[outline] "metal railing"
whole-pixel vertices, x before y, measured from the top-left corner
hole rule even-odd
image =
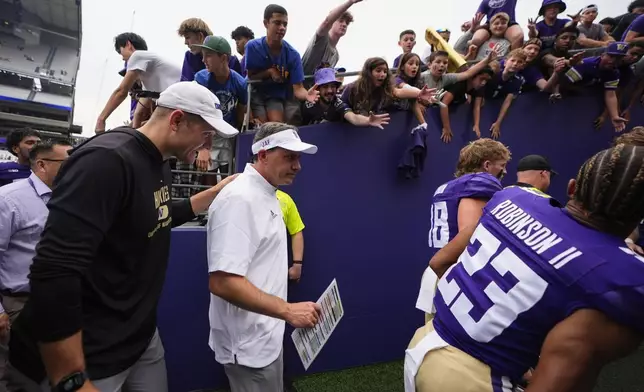
[[[246,112],[243,123],[241,131],[245,132],[250,128],[248,128],[250,120],[251,110],[251,105],[252,85],[260,83],[264,80],[247,80],[247,90],[248,102]],[[345,77],[358,76],[360,73],[360,71],[353,71],[349,72],[336,73],[336,77]],[[303,78],[306,80],[310,80],[314,79],[314,75],[308,75]],[[391,69],[393,71],[397,69]]]
[[[247,82],[247,90],[248,102],[241,131],[242,132],[248,131],[249,127],[251,111],[251,98],[253,85],[263,82],[263,80],[249,80]],[[573,54],[581,52],[593,55],[600,54],[605,51],[605,48],[586,48],[569,50],[569,53],[573,53]],[[345,77],[358,76],[361,71],[352,71],[350,72],[344,72],[335,74],[338,77]],[[314,79],[314,75],[308,75],[303,78],[309,80]],[[478,61],[472,60],[467,62],[468,65],[476,64]],[[396,72],[398,68],[389,68],[390,72]],[[502,56],[497,59],[500,60],[506,57]]]

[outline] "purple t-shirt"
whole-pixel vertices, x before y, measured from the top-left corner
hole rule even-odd
[[[616,69],[604,69],[600,68],[601,56],[597,56],[583,59],[581,63],[569,69],[565,74],[568,80],[573,83],[581,83],[584,85],[593,85],[601,82],[606,90],[614,90],[618,88],[620,77],[620,72]]]
[[[476,13],[482,13],[486,15],[487,21],[488,23],[495,14],[503,12],[508,14],[510,18],[510,23],[515,22],[515,12],[517,0],[482,0],[480,5]]]
[[[632,31],[636,33],[640,36],[644,35],[644,15],[639,15],[628,27],[622,36],[621,41],[625,41],[627,35],[629,31]]]
[[[488,203],[466,250],[439,282],[434,304],[437,311],[433,322],[436,332],[448,343],[490,366],[493,374],[509,377],[513,381],[519,380],[527,369],[537,363],[544,339],[553,327],[579,309],[592,308],[600,310],[615,321],[644,332],[644,312],[640,311],[644,299],[644,258],[634,255],[626,246],[623,239],[594,230],[577,222],[558,202],[533,188],[523,188],[514,186],[497,193]]]
[[[438,187],[433,197],[431,211],[430,229],[428,239],[429,243],[429,247],[435,251],[442,248],[458,234],[458,209],[461,199],[466,198],[470,198],[488,200],[497,192],[502,190],[502,186],[497,178],[486,172],[467,174],[452,180]]]
[[[400,65],[400,61],[401,59],[404,54],[400,54],[394,59],[393,64],[393,68],[398,69]]]
[[[505,66],[505,59],[500,62],[501,71],[497,74],[488,82],[484,88],[477,91],[477,96],[484,96],[491,99],[498,98],[504,98],[509,94],[516,96],[520,94],[523,85],[525,81],[521,73],[514,74],[507,80],[502,79]]]
[[[545,78],[537,65],[529,65],[519,73],[523,76],[526,86],[536,86],[536,83],[540,80]]]
[[[570,19],[556,19],[554,25],[552,26],[547,25],[544,19],[536,24],[536,29],[538,33],[538,37],[542,42],[542,50],[548,48],[553,47],[558,32],[563,29],[568,22],[570,22]]]

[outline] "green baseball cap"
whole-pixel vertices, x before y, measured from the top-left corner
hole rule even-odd
[[[207,49],[217,53],[231,55],[231,47],[228,42],[224,37],[218,36],[207,36],[204,41],[202,45],[192,45],[192,47],[198,47],[203,49]]]

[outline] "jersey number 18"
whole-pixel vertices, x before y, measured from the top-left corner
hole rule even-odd
[[[445,201],[439,201],[432,204],[431,211],[431,216],[430,220],[431,224],[429,234],[429,248],[443,248],[448,243],[450,234],[449,232],[448,209]],[[434,196],[442,193],[448,184],[445,184],[436,189]]]

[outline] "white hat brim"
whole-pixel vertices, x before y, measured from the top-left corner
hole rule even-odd
[[[286,143],[280,144],[276,147],[279,147],[289,151],[298,152],[306,154],[316,154],[318,150],[318,147],[314,145],[300,141],[293,140]]]
[[[237,135],[239,131],[224,120],[222,119],[204,115],[201,115],[202,119],[212,126],[215,130],[218,135],[224,138],[231,138]]]

